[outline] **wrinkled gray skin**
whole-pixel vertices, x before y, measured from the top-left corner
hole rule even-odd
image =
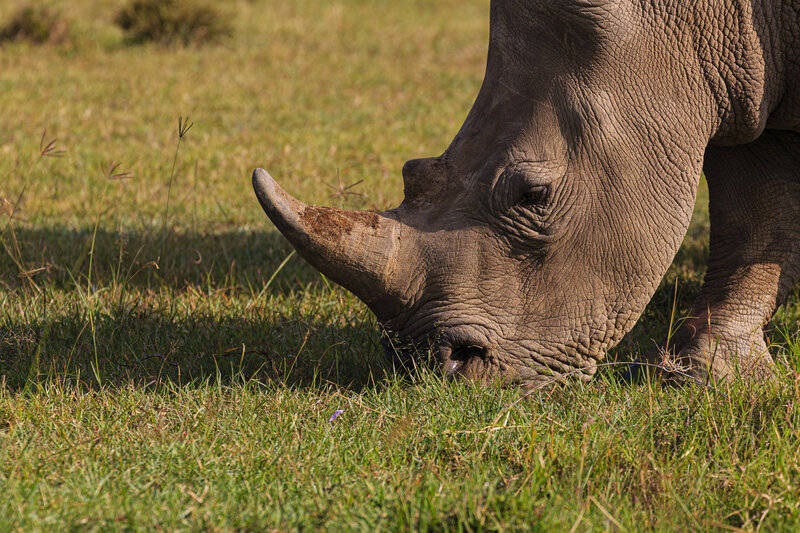
[[[800,272],[800,0],[727,0],[721,3],[674,0],[492,0],[490,42],[485,80],[471,112],[447,151],[440,157],[409,161],[404,167],[405,199],[398,208],[381,213],[347,211],[304,205],[283,192],[264,170],[252,175],[256,193],[268,216],[311,264],[367,302],[379,320],[403,345],[431,346],[447,374],[537,386],[567,375],[588,380],[605,354],[636,322],[678,249],[689,223],[701,170],[705,170],[710,188],[711,246],[708,275],[692,316],[668,345],[673,357],[693,375],[726,377],[736,371],[759,380],[770,374],[770,359],[761,329]],[[655,362],[669,355],[662,349]]]

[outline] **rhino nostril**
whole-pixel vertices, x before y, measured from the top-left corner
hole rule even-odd
[[[453,376],[457,374],[460,369],[463,365],[463,361],[451,359],[444,362],[444,372],[446,376]]]
[[[483,361],[486,357],[486,348],[474,345],[453,346],[449,357],[444,365],[445,374],[449,376],[453,376],[457,374],[466,366],[477,359]]]

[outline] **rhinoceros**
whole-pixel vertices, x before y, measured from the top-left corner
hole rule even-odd
[[[408,161],[403,167],[404,199],[399,207],[383,212],[354,211],[307,205],[291,197],[261,168],[252,175],[254,190],[268,217],[311,265],[361,298],[401,347],[427,345],[446,374],[535,386],[566,376],[589,381],[608,352],[635,324],[676,254],[689,224],[701,173],[705,171],[710,195],[710,254],[705,282],[688,318],[656,358],[666,358],[693,376],[724,378],[737,374],[756,381],[774,373],[762,328],[800,275],[800,0],[492,0],[490,7],[490,39],[485,77],[473,107],[448,149],[438,157]]]

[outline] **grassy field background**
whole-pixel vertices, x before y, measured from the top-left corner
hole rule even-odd
[[[290,192],[307,201],[354,208],[387,208],[402,200],[400,169],[405,159],[440,154],[460,126],[482,80],[489,31],[486,1],[236,1],[219,5],[232,17],[234,32],[215,45],[188,48],[130,44],[112,22],[123,1],[77,0],[51,3],[72,29],[67,43],[38,46],[23,42],[0,45],[0,485],[0,530],[188,530],[385,529],[532,530],[796,530],[800,522],[800,412],[798,380],[800,306],[796,293],[770,324],[773,352],[787,369],[778,384],[763,389],[737,383],[715,390],[619,384],[617,367],[607,367],[591,385],[572,384],[523,396],[516,390],[448,382],[429,371],[400,375],[382,361],[374,319],[362,304],[306,266],[267,221],[253,195],[248,175],[256,166],[267,168]],[[641,321],[610,358],[628,359],[665,335],[672,314],[684,313],[702,278],[707,246],[707,192],[702,186],[693,223],[683,247]],[[13,1],[0,4],[0,25],[21,6]],[[181,139],[179,116],[193,124]]]

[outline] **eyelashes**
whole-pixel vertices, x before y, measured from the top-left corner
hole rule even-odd
[[[537,185],[523,184],[522,189],[519,193],[517,203],[515,204],[532,207],[541,206],[547,203],[550,196],[550,185]]]

